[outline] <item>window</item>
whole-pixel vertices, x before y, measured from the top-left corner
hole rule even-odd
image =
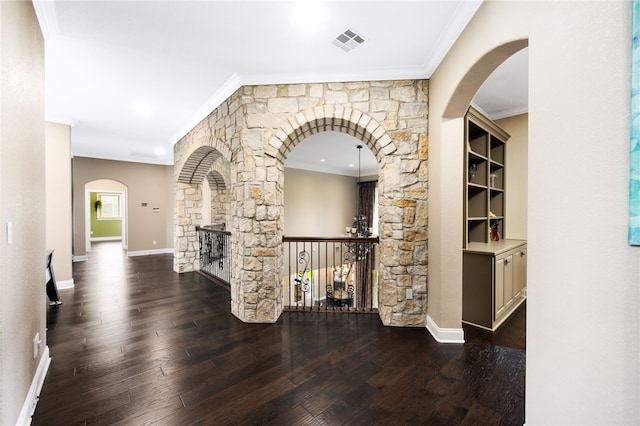
[[[101,203],[101,207],[98,209],[97,216],[98,219],[106,220],[121,219],[121,194],[113,193],[98,193],[98,199]]]

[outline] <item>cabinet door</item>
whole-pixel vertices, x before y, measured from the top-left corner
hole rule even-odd
[[[504,312],[505,308],[504,291],[504,258],[496,258],[495,263],[495,278],[494,287],[495,298],[494,305],[494,321],[498,319]]]
[[[507,254],[509,255],[497,257],[495,263],[495,303],[494,320],[498,320],[501,316],[505,314],[513,302],[513,255],[511,254]]]
[[[504,295],[505,307],[510,308],[514,302],[513,271],[513,254],[510,254],[504,258]]]
[[[527,250],[526,246],[517,251],[514,255],[513,263],[514,273],[514,298],[518,300],[525,297],[525,293],[527,277]]]

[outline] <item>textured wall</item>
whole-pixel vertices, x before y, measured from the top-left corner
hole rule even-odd
[[[231,214],[234,267],[232,274],[232,312],[247,322],[275,322],[282,311],[282,253],[284,173],[284,159],[306,136],[328,130],[340,131],[358,138],[372,150],[380,165],[379,183],[381,300],[380,313],[385,324],[402,326],[426,324],[427,229],[427,81],[364,82],[255,86],[242,87],[175,145],[176,234],[174,269],[180,273],[197,267],[197,240],[194,227],[200,224],[202,207],[201,184],[211,165],[220,157],[230,163]],[[405,288],[413,288],[414,300],[405,300]]]
[[[462,117],[465,103],[469,102],[481,82],[508,54],[510,44],[522,40],[528,41],[529,51],[528,262],[526,424],[640,424],[640,308],[640,250],[627,244],[630,130],[631,2],[513,2],[485,1],[430,80],[430,212],[431,230],[438,229],[440,235],[430,234],[429,313],[440,327],[459,327],[461,310],[461,250],[462,190],[461,167],[446,167],[450,164],[461,164]]]
[[[69,286],[73,285],[72,268],[72,226],[71,155],[70,126],[61,124],[46,122],[46,203],[47,207],[46,222],[46,248],[54,250],[53,265],[57,282]]]
[[[0,2],[0,425],[16,425],[43,353],[42,349],[34,360],[32,350],[32,340],[38,332],[46,344],[45,322],[46,318],[45,271],[45,175],[44,68],[44,43],[31,1]],[[13,227],[12,243],[8,243],[7,225],[10,221]]]
[[[74,192],[74,256],[80,256],[85,254],[85,209],[87,201],[85,197],[85,184],[94,180],[111,179],[127,186],[127,219],[126,228],[128,247],[128,251],[167,250],[171,248],[173,241],[172,228],[166,224],[173,219],[173,193],[171,189],[171,179],[172,167],[168,166],[87,158],[75,157],[73,162],[74,174],[73,188]],[[152,209],[159,208],[157,213]],[[146,207],[141,205],[147,203]]]

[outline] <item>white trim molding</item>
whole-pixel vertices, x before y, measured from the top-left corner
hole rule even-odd
[[[427,329],[436,341],[440,343],[464,343],[464,330],[461,328],[440,328],[431,317],[427,314]]]
[[[15,425],[31,425],[31,418],[35,410],[42,387],[51,362],[48,346],[45,346],[37,369],[20,413]]]
[[[483,2],[482,0],[478,1],[467,1],[459,2],[455,12],[452,16],[452,18],[440,36],[438,42],[434,45],[438,48],[427,59],[424,66],[426,78],[431,78],[431,76],[446,55],[451,49],[453,45],[475,14]]]
[[[72,259],[73,262],[78,262],[87,261],[88,259],[88,255],[84,254],[86,255],[74,255]]]
[[[32,2],[45,40],[51,40],[60,35],[59,25],[55,1],[51,0],[38,0]]]
[[[133,251],[129,251],[127,254],[128,257],[144,256],[148,255],[163,254],[174,254],[174,249],[172,248],[166,248],[162,249],[147,250]]]
[[[198,110],[184,126],[171,136],[169,141],[172,145],[176,143],[193,129],[223,102],[239,89],[243,84],[240,76],[235,72]]]
[[[62,289],[71,289],[75,287],[74,281],[73,278],[69,280],[56,281],[56,286],[59,290]]]

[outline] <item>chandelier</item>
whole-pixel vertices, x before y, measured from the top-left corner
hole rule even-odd
[[[352,238],[368,238],[372,233],[367,223],[366,216],[361,212],[359,189],[356,198],[356,207],[357,215],[354,219],[351,228],[348,228],[347,235]],[[348,251],[352,258],[357,261],[362,260],[366,257],[370,249],[370,243],[359,241],[350,241],[346,243]],[[363,147],[362,145],[357,145],[358,153],[358,188],[359,188],[361,176],[361,151]]]

